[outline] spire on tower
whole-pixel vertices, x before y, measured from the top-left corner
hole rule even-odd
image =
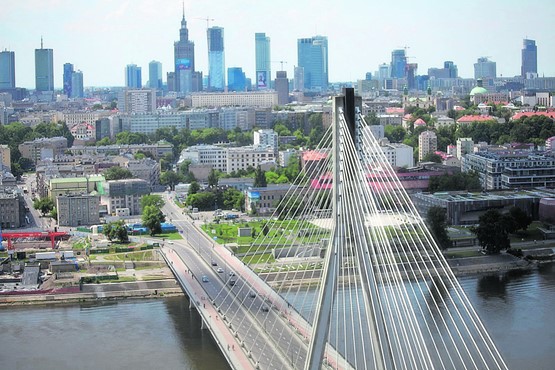
[[[184,0],[182,3],[182,9],[183,7],[182,12],[183,16],[183,20],[185,20],[185,11]]]

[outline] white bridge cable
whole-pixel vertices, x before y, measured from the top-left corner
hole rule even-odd
[[[407,298],[407,294],[399,294],[398,289],[390,289],[391,294],[388,298],[392,298],[386,307],[389,311],[389,316],[402,318],[399,321],[400,325],[396,326],[394,335],[388,335],[403,342],[398,345],[406,349],[406,358],[403,352],[399,352],[401,358],[402,368],[428,368],[421,361],[423,357],[422,354],[416,354],[414,351],[423,346],[415,346],[414,343],[419,343],[421,337],[417,332],[417,327],[414,323],[415,321],[411,314],[410,306],[406,302]],[[365,195],[369,195],[363,189],[367,188],[365,176],[361,166],[356,166],[356,173],[350,174],[353,178],[353,183],[358,183],[360,187],[347,192],[352,198],[359,197],[358,201],[353,201],[358,204],[366,204],[368,200],[361,201],[361,192]],[[387,286],[391,288],[401,286],[399,279],[399,274],[394,263],[386,263],[383,265],[392,267],[384,275],[388,277],[393,276],[394,280],[389,282]],[[350,141],[345,146],[348,156],[348,162],[354,165],[360,163],[360,159],[352,141]],[[368,215],[368,210],[356,212]],[[364,221],[358,224],[364,227]],[[363,227],[361,232],[366,233]],[[389,342],[388,346],[392,346]],[[396,320],[391,321],[396,322]]]
[[[414,255],[413,250],[412,248],[408,248],[409,252]],[[412,237],[409,233],[409,236],[411,240],[411,242],[414,242],[414,240],[412,240]],[[396,229],[392,229],[397,233],[397,237],[398,235]],[[394,192],[394,195],[397,196],[396,192]],[[405,210],[400,211],[403,212],[405,212]],[[404,266],[403,263],[401,266],[405,267]],[[404,238],[405,240],[406,241],[407,241],[406,238]],[[398,208],[397,211],[398,212],[399,212]],[[403,236],[404,237],[404,233]],[[399,250],[398,248],[397,250]],[[411,266],[410,264],[409,266]],[[387,186],[387,183],[386,184]],[[387,198],[386,199],[387,201]],[[391,231],[391,228],[390,229]],[[401,251],[402,253],[402,250]]]
[[[413,222],[409,224],[413,231],[417,231],[416,235],[418,239],[418,243],[423,246],[427,245],[432,247],[431,251],[436,259],[440,264],[443,273],[454,288],[456,295],[462,303],[462,307],[468,315],[471,322],[489,353],[495,364],[496,368],[507,368],[478,317],[474,311],[462,289],[454,276],[447,263],[423,222],[398,179],[394,174],[381,151],[377,147],[376,142],[372,137],[371,141],[375,149],[369,151],[381,154],[382,162],[386,168],[389,168],[390,180],[394,182],[398,191],[393,192],[397,199],[396,204],[402,204],[401,210],[406,213],[409,212],[419,221],[416,228]],[[475,341],[471,331],[466,326],[467,324],[459,310],[458,306],[451,296],[448,297],[453,301],[454,307],[462,321],[462,324],[470,335],[470,340],[481,358],[485,362],[479,347]],[[446,292],[450,290],[443,280],[439,280]],[[434,262],[433,267],[437,276],[438,272]],[[465,339],[461,337],[463,340],[462,344],[466,346]],[[454,321],[456,330],[458,328],[455,319]],[[469,360],[473,362],[472,355]],[[402,199],[398,199],[400,193]],[[420,238],[424,235],[424,240]],[[413,249],[408,249],[411,253]],[[426,272],[431,276],[429,271]],[[410,235],[412,240],[412,233]],[[433,319],[433,312],[431,316]],[[429,251],[424,252],[429,253]]]
[[[415,281],[418,281],[418,276],[416,276],[413,268],[412,267],[414,263],[418,262],[413,253],[412,252],[412,248],[408,248],[409,252],[411,252],[411,260],[416,262],[408,261],[410,269],[408,272],[406,265],[403,261],[395,262],[400,268],[404,276]],[[426,346],[422,345],[422,340],[419,340],[420,345],[419,352],[423,358],[430,360],[430,356]],[[394,240],[391,230],[394,230],[396,234],[398,241],[399,235],[397,232],[397,228],[393,227],[388,228],[387,238]],[[423,311],[419,300],[416,300],[416,307],[418,312],[423,313]],[[404,250],[400,249],[394,242],[395,252],[397,255]],[[412,292],[412,296],[417,296],[417,295],[414,289],[414,284],[409,284]],[[406,287],[401,280],[398,284],[402,284],[404,290],[402,294],[407,294]],[[370,162],[366,161],[364,168],[370,167]],[[428,334],[431,334],[428,324],[426,327]],[[423,338],[422,337],[422,333],[418,330],[419,339]],[[423,276],[422,270],[418,269],[417,270],[418,273]],[[362,132],[370,134],[369,130],[364,130],[363,128]],[[432,315],[432,320],[437,328],[437,323],[435,323],[435,319]],[[434,341],[435,352],[438,352],[437,346]],[[442,369],[445,367],[442,360],[440,359]],[[394,208],[397,213],[400,214],[399,210]],[[363,138],[363,142],[366,142],[367,138]],[[367,142],[363,147],[368,147]],[[364,157],[360,159],[364,162]],[[383,163],[379,165],[383,168]],[[376,209],[376,213],[380,212]],[[410,302],[406,303],[410,305]],[[417,323],[413,324],[417,326]],[[380,154],[380,152],[375,154]],[[421,291],[421,287],[419,286],[419,287]],[[403,257],[402,255],[399,257]],[[413,320],[414,322],[414,315]]]

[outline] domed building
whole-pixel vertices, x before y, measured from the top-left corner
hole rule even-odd
[[[480,94],[484,95],[488,93],[487,88],[486,90],[483,86],[483,80],[481,79],[477,79],[477,85],[471,90],[470,95],[471,98],[478,94]]]

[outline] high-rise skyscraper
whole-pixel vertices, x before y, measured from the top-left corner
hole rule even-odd
[[[188,33],[187,25],[183,9],[183,16],[181,21],[180,36],[179,41],[174,42],[175,81],[174,79],[175,91],[185,94],[189,94],[192,92],[202,90],[202,74],[195,72],[194,42],[190,41]]]
[[[69,63],[65,63],[63,66],[63,88],[64,94],[68,97],[72,97],[72,73],[74,72],[74,68],[73,64]]]
[[[491,61],[486,57],[480,57],[474,65],[474,75],[475,79],[491,79],[496,78],[496,62]]]
[[[391,78],[404,78],[406,69],[407,61],[406,55],[404,49],[398,49],[392,51],[391,64]]]
[[[256,85],[257,89],[266,89],[270,88],[271,70],[271,61],[270,42],[270,38],[264,33],[255,33],[255,49]]]
[[[228,74],[227,78],[228,84],[228,91],[246,91],[246,77],[241,67],[233,67],[228,69]]]
[[[53,49],[43,49],[43,41],[41,37],[41,49],[35,49],[35,71],[36,91],[54,91],[54,79],[53,56]]]
[[[0,89],[15,89],[15,52],[5,50],[0,52]]]
[[[224,43],[224,29],[220,27],[212,27],[207,29],[208,51],[209,73],[209,90],[223,90],[225,86],[225,66]]]
[[[129,88],[136,88],[140,89],[142,86],[142,69],[135,64],[130,64],[126,66],[125,81],[125,86]]]
[[[304,91],[304,68],[299,66],[295,66],[294,69],[294,90],[296,91],[300,91],[300,92]]]
[[[71,96],[69,97],[76,98],[83,98],[84,96],[83,77],[83,73],[80,70],[72,72],[71,77]]]
[[[521,75],[523,78],[527,78],[527,73],[537,74],[537,48],[535,40],[528,39],[524,39],[523,41],[522,58],[521,71]]]
[[[161,62],[153,60],[149,64],[149,76],[148,87],[160,90],[163,88],[162,75],[162,66]]]
[[[326,91],[328,87],[328,40],[326,36],[313,36],[315,37],[298,39],[298,65],[304,69],[304,89],[307,90]]]

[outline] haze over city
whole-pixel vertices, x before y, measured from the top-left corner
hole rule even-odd
[[[454,61],[462,77],[473,77],[473,65],[479,57],[486,56],[497,63],[498,76],[508,77],[520,74],[522,38],[535,39],[538,49],[538,76],[555,76],[555,65],[549,61],[555,56],[555,40],[552,36],[555,11],[548,0],[534,0],[527,2],[493,0],[486,3],[471,1],[454,3],[433,0],[425,3],[402,0],[387,4],[358,0],[341,3],[324,0],[265,2],[251,0],[195,2],[187,0],[184,5],[190,40],[195,41],[196,69],[207,74],[206,17],[210,19],[209,26],[219,26],[225,29],[225,67],[242,67],[248,77],[255,78],[254,32],[265,32],[271,40],[272,78],[282,66],[293,77],[293,68],[297,63],[297,39],[317,35],[327,36],[329,41],[329,82],[352,81],[363,78],[366,72],[374,72],[380,63],[390,63],[392,49],[406,48],[410,63],[418,63],[418,74],[426,74],[429,67],[441,67],[446,59]],[[34,89],[34,50],[40,47],[41,35],[44,39],[44,47],[54,49],[54,83],[56,88],[62,88],[62,64],[71,63],[84,72],[84,86],[124,86],[124,67],[132,62],[146,69],[151,60],[162,61],[164,80],[166,72],[173,70],[173,42],[178,40],[183,3],[179,0],[161,2],[152,0],[122,1],[99,0],[83,2],[63,0],[3,2],[0,17],[0,48],[15,51],[16,85]]]

